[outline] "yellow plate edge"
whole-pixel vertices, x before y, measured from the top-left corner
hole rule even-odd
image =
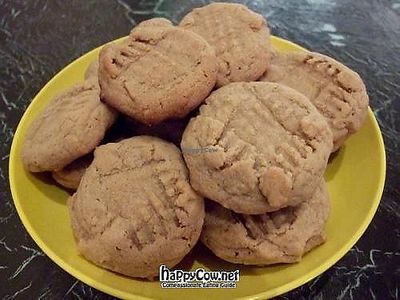
[[[377,121],[371,109],[372,108],[368,108],[368,117],[372,117],[373,125],[374,129],[378,134],[380,165],[381,175],[379,176],[380,180],[374,198],[379,200],[374,202],[369,211],[362,225],[352,238],[328,260],[312,271],[299,278],[281,286],[268,291],[263,292],[253,296],[240,298],[241,299],[260,299],[271,298],[283,294],[300,286],[326,271],[348,252],[352,247],[360,238],[371,222],[378,208],[384,189],[386,173],[386,153],[382,135]],[[85,283],[101,291],[116,297],[127,299],[152,299],[145,297],[135,295],[117,290],[102,283],[93,280],[89,277],[66,264],[63,260],[50,250],[34,231],[19,203],[14,201],[19,216],[24,226],[32,238],[43,252],[54,262],[60,267],[71,275]],[[53,79],[58,78],[64,70],[70,68],[79,59],[91,53],[104,46],[104,45],[90,51],[74,60],[50,79],[34,98],[23,115],[18,125],[14,136],[18,136],[19,124],[23,122],[33,106],[31,104],[38,99]],[[16,193],[14,181],[15,176],[14,170],[15,170],[12,157],[16,156],[16,154],[14,138],[10,149],[9,168],[9,178],[11,193],[14,200]],[[277,43],[289,44],[294,47],[306,51],[306,49],[290,41],[274,36],[270,38]],[[112,42],[120,41],[126,37],[122,37]]]

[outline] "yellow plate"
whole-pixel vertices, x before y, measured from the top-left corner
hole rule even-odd
[[[349,139],[339,153],[329,165],[326,176],[331,197],[332,208],[327,227],[327,242],[306,255],[300,263],[261,268],[251,267],[241,267],[241,277],[236,289],[161,289],[158,282],[149,282],[127,278],[99,268],[79,256],[75,247],[66,205],[67,193],[49,181],[44,181],[24,170],[20,158],[21,146],[28,126],[31,122],[57,92],[84,78],[83,74],[89,63],[98,56],[99,47],[71,63],[54,77],[36,96],[22,118],[15,134],[11,149],[9,170],[12,195],[19,215],[28,232],[43,251],[56,263],[66,271],[87,284],[112,295],[127,299],[137,298],[188,299],[264,298],[271,297],[284,293],[301,285],[325,271],[342,257],[357,241],[370,223],[377,208],[383,191],[385,175],[385,156],[383,140],[377,123],[371,109],[361,130]],[[195,254],[185,259],[182,266],[189,268],[203,267],[214,270],[231,269],[236,266],[223,262],[212,255],[202,247],[196,249]],[[273,37],[273,44],[281,51],[305,50],[303,48],[285,40]]]

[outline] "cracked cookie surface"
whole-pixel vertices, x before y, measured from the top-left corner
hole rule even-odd
[[[101,50],[99,60],[99,82],[102,89],[102,96],[109,104],[125,114],[145,124],[156,124],[166,119],[184,117],[201,103],[208,95],[215,85],[217,72],[217,61],[214,51],[203,38],[194,33],[172,25],[170,21],[160,18],[156,18],[141,23],[132,30],[128,39],[120,44],[111,44],[106,46]]]
[[[218,3],[214,3],[203,7],[195,9],[184,17],[180,23],[180,27],[193,31],[203,37],[215,50],[218,60],[219,67],[217,81],[217,86],[223,86],[230,82],[249,81],[257,80],[265,71],[269,65],[271,48],[270,41],[270,35],[266,20],[260,15],[250,10],[245,6],[240,4]]]
[[[105,104],[100,101],[100,90],[96,79],[91,79],[83,82],[79,83],[55,96],[42,112],[31,124],[27,132],[24,142],[22,152],[22,160],[25,168],[32,172],[54,171],[61,169],[76,159],[92,151],[100,143],[104,136],[106,131],[114,122],[116,118],[116,112]]]
[[[280,83],[286,85],[306,95],[328,121],[332,131],[334,139],[334,144],[332,152],[337,151],[340,147],[349,136],[359,130],[362,125],[367,113],[369,100],[364,83],[358,74],[339,62],[331,58],[321,54],[313,52],[298,51],[298,52],[281,53],[275,52],[272,59],[270,67],[260,80]]]
[[[62,186],[71,190],[76,190],[78,187],[82,177],[86,170],[89,166],[93,159],[93,154],[91,153],[79,158],[66,166],[62,169],[57,171],[52,171],[52,176],[55,181]]]
[[[85,173],[77,191],[68,201],[73,230],[79,250],[87,259],[100,266],[125,275],[134,277],[151,278],[157,275],[160,264],[165,264],[169,267],[176,265],[192,248],[199,238],[204,218],[204,200],[195,193],[189,184],[187,170],[178,147],[154,137],[140,136],[101,146],[95,150],[93,162]]]
[[[332,134],[326,121],[306,97],[292,89],[282,85],[264,82],[254,82],[252,83],[232,83],[213,92],[206,100],[206,104],[201,106],[199,115],[190,121],[183,135],[181,146],[184,157],[190,173],[190,180],[192,187],[205,197],[215,201],[227,208],[239,213],[258,214],[277,210],[283,207],[296,205],[312,196],[324,173],[332,146]]]
[[[201,240],[217,256],[230,262],[252,265],[266,265],[280,263],[291,263],[299,261],[304,254],[325,241],[325,234],[324,227],[328,217],[330,208],[329,197],[325,182],[322,181],[311,198],[295,207],[287,207],[275,212],[258,215],[249,215],[237,214],[211,201],[206,204],[206,215]]]

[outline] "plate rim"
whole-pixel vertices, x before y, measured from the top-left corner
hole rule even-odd
[[[38,246],[55,264],[75,278],[96,289],[113,296],[128,299],[155,299],[139,295],[133,295],[130,293],[116,289],[101,282],[92,279],[84,273],[72,267],[50,249],[36,233],[33,229],[26,214],[22,209],[20,202],[15,200],[17,195],[15,180],[15,170],[14,163],[17,155],[15,137],[19,136],[20,126],[25,120],[33,106],[34,102],[38,100],[53,80],[58,79],[66,69],[72,68],[76,61],[90,55],[106,44],[121,41],[127,37],[121,37],[104,44],[90,51],[75,59],[62,69],[46,83],[34,97],[23,114],[16,128],[10,150],[9,165],[9,181],[12,199],[17,211],[17,213],[25,229],[33,240]],[[386,151],[381,131],[377,120],[372,110],[368,107],[368,117],[372,119],[372,124],[374,129],[378,134],[379,154],[380,175],[377,189],[373,199],[380,199],[374,202],[363,222],[351,239],[348,240],[330,259],[323,262],[320,266],[297,278],[278,287],[254,295],[241,297],[237,299],[260,299],[271,298],[293,290],[306,283],[323,273],[339,261],[356,243],[364,233],[370,224],[381,202],[385,184],[386,176]],[[271,39],[279,43],[287,44],[300,50],[304,51],[308,50],[297,44],[285,39],[271,35]]]

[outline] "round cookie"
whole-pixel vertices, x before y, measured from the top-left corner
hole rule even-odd
[[[32,172],[55,171],[63,168],[76,159],[92,151],[100,142],[103,138],[106,131],[114,122],[116,118],[116,112],[100,101],[100,92],[97,80],[91,79],[79,83],[55,96],[53,100],[48,104],[44,110],[32,123],[26,134],[22,150],[22,160],[26,169]]]
[[[102,92],[102,98],[113,107],[127,115],[141,122],[149,125],[159,123],[166,119],[184,117],[201,103],[208,95],[215,85],[217,70],[217,61],[214,51],[203,38],[189,31],[173,26],[171,22],[165,19],[157,18],[140,23],[132,30],[128,39],[120,44],[111,44],[104,47],[100,52],[99,65],[99,81]]]
[[[52,171],[52,176],[55,181],[62,186],[68,189],[75,190],[77,189],[83,176],[83,175],[93,159],[93,154],[88,154],[74,161],[66,166],[62,169],[57,171]]]
[[[275,52],[270,67],[261,80],[279,83],[286,85],[306,95],[317,108],[322,115],[326,118],[332,130],[334,142],[332,152],[338,150],[345,140],[352,134],[359,130],[362,125],[367,113],[369,100],[364,83],[358,74],[339,62],[331,58],[321,54],[313,52],[298,51],[294,52],[283,53]]]
[[[97,79],[98,75],[98,71],[99,65],[98,59],[96,59],[90,63],[85,72],[84,77],[86,79],[92,78],[92,77]]]
[[[187,170],[178,147],[154,137],[140,136],[124,140],[118,143],[110,143],[96,148],[93,162],[86,171],[76,193],[68,201],[73,231],[79,251],[89,260],[100,266],[128,276],[146,278],[157,276],[160,264],[164,264],[171,268],[177,264],[192,248],[199,238],[204,218],[204,200],[195,193],[189,184]]]
[[[230,82],[251,81],[257,80],[266,70],[270,61],[271,44],[270,43],[270,33],[265,19],[260,15],[250,10],[245,6],[240,4],[218,3],[214,3],[203,7],[195,9],[184,17],[180,23],[180,27],[193,31],[203,37],[215,50],[218,60],[219,67],[217,79],[217,86],[223,86]]]
[[[275,212],[258,215],[247,215],[237,214],[215,203],[206,203],[206,215],[201,236],[201,240],[215,255],[229,262],[251,265],[267,265],[279,263],[291,263],[300,261],[304,254],[325,241],[325,234],[324,227],[328,217],[330,208],[329,197],[325,182],[322,182],[316,190],[313,196],[308,200],[295,207],[287,207]]]
[[[294,90],[282,85],[263,82],[254,82],[250,83],[232,83],[213,92],[206,100],[206,104],[200,107],[200,114],[190,121],[182,137],[181,148],[190,173],[190,180],[192,187],[205,197],[215,201],[235,212],[249,214],[258,214],[277,210],[288,205],[293,206],[312,196],[324,173],[332,146],[332,134],[326,121],[307,98]]]

